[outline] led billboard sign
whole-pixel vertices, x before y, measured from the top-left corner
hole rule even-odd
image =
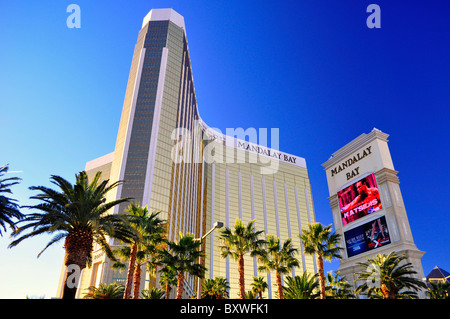
[[[385,217],[381,215],[381,217],[350,230],[344,232],[344,237],[345,239],[348,257],[351,257],[367,251],[369,251],[381,247],[391,243],[388,227],[387,226]]]
[[[345,225],[367,215],[380,210],[382,207],[380,198],[374,174],[371,174],[361,179],[349,186],[339,191],[338,194],[339,203],[341,214],[342,224]]]

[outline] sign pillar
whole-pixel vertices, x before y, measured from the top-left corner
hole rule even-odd
[[[326,172],[328,186],[330,195],[329,199],[336,233],[342,236],[341,248],[344,248],[339,268],[340,275],[356,288],[359,283],[355,282],[357,278],[356,273],[362,270],[358,264],[378,254],[388,254],[393,251],[407,256],[406,262],[411,262],[419,280],[424,278],[421,260],[424,253],[417,248],[414,242],[399,184],[398,173],[394,168],[387,143],[388,135],[375,128],[368,134],[363,134],[358,137],[334,153],[330,159],[322,164]],[[424,298],[423,291],[418,297]]]

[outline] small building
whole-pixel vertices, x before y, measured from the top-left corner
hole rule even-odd
[[[437,266],[435,266],[430,273],[426,276],[426,280],[427,284],[431,282],[437,283],[441,282],[445,282],[450,283],[450,273],[443,269]]]

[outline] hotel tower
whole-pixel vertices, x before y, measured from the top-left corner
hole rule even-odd
[[[237,218],[247,223],[254,219],[256,229],[279,237],[283,241],[291,237],[298,251],[299,267],[293,268],[290,275],[300,275],[305,271],[312,273],[316,271],[315,261],[310,255],[304,255],[298,234],[315,220],[311,189],[306,164],[303,158],[282,152],[276,149],[278,130],[271,129],[271,147],[267,147],[267,130],[245,129],[233,129],[223,134],[218,130],[210,128],[201,118],[198,110],[185,27],[184,18],[172,9],[152,9],[144,19],[134,50],[116,143],[114,152],[88,162],[85,169],[91,177],[98,171],[102,171],[102,178],[114,181],[121,180],[125,182],[109,193],[107,201],[129,196],[143,206],[147,206],[150,212],[161,211],[160,217],[167,221],[166,227],[168,240],[177,241],[180,233],[192,233],[199,239],[213,228],[216,222],[221,222],[226,227],[233,227]],[[230,298],[238,298],[238,281],[237,262],[231,259],[224,259],[220,253],[218,231],[213,231],[202,241],[205,254],[204,263],[207,270],[205,278],[225,277],[230,282]],[[125,283],[126,273],[111,269],[112,262],[95,246],[92,267],[82,271],[78,287],[78,298],[82,298],[89,286],[101,283]],[[270,287],[264,294],[264,298],[275,298],[275,274],[258,273],[256,260],[252,257],[245,257],[245,283],[248,291],[254,276],[264,276]],[[159,287],[158,278],[148,274],[142,276],[141,289]],[[196,294],[197,278],[186,276],[186,299]],[[113,214],[122,214],[129,204],[114,207]],[[61,296],[65,269],[63,269],[57,296]],[[111,239],[111,246],[121,245],[116,241]],[[143,265],[142,272],[147,273]]]

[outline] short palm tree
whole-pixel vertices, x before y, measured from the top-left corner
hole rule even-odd
[[[201,298],[204,299],[221,299],[228,298],[228,291],[230,288],[228,280],[222,277],[218,277],[211,279],[207,279],[202,282]]]
[[[128,224],[131,230],[131,236],[125,241],[131,245],[131,249],[129,253],[129,263],[125,290],[124,299],[130,299],[134,278],[134,288],[133,297],[137,299],[139,296],[139,286],[140,282],[141,266],[144,261],[143,256],[144,258],[146,248],[156,244],[155,241],[162,241],[163,236],[162,235],[165,231],[163,225],[164,221],[159,218],[160,211],[149,214],[147,207],[142,207],[138,204],[133,202],[129,206],[125,211],[129,214],[126,215]],[[140,255],[140,259],[137,266],[136,263],[138,252]]]
[[[257,299],[257,295],[256,297],[257,293],[253,290],[250,290],[246,292],[245,299]]]
[[[165,293],[166,292],[162,289],[153,287],[155,288],[147,289],[143,289],[141,292],[142,299],[162,299]],[[136,297],[135,299],[137,299]]]
[[[38,255],[38,257],[51,245],[65,238],[65,265],[74,272],[72,274],[67,272],[64,284],[63,299],[71,299],[75,298],[77,287],[72,281],[86,266],[90,266],[92,262],[92,254],[94,241],[100,245],[109,258],[114,260],[114,256],[108,243],[107,236],[125,240],[130,234],[121,217],[106,213],[113,207],[130,199],[124,198],[108,202],[106,200],[106,194],[112,189],[118,186],[121,182],[115,182],[108,185],[109,180],[100,182],[101,172],[97,173],[90,182],[86,173],[83,171],[76,175],[76,181],[74,185],[60,176],[52,176],[50,181],[60,189],[56,190],[43,186],[30,187],[31,190],[36,190],[42,192],[30,198],[41,201],[36,205],[26,207],[43,212],[28,214],[20,223],[24,225],[18,228],[13,234],[14,239],[8,247],[14,247],[25,239],[48,233],[54,233],[55,235]],[[31,231],[25,234],[27,230]]]
[[[83,297],[83,299],[121,299],[123,298],[124,290],[124,286],[116,283],[110,284],[108,285],[104,283],[100,283],[98,287],[93,286],[87,287],[88,291]]]
[[[355,298],[353,292],[352,285],[350,284],[339,275],[339,272],[335,272],[335,274],[331,271],[327,273],[327,282],[326,289],[327,299],[348,299]]]
[[[12,192],[10,188],[15,185],[19,183],[21,179],[17,177],[2,178],[3,175],[7,173],[8,169],[8,165],[3,165],[5,166],[0,167],[0,226],[6,233],[6,223],[14,232],[15,228],[15,222],[13,219],[21,220],[25,216],[19,211],[19,206],[16,202],[17,200],[6,196],[1,194],[11,194]],[[2,232],[0,228],[0,236],[2,236]]]
[[[362,280],[363,284],[359,285],[355,292],[365,294],[370,298],[394,299],[407,298],[417,298],[416,292],[423,288],[426,289],[426,284],[420,280],[410,276],[417,274],[411,263],[399,264],[406,259],[406,255],[399,255],[395,252],[392,252],[387,255],[383,254],[379,254],[372,258],[368,258],[366,263],[357,263],[364,269],[356,275],[358,275],[358,280]],[[405,289],[413,289],[411,290],[403,290]]]
[[[167,265],[173,268],[177,271],[177,294],[176,299],[182,299],[182,295],[184,291],[184,282],[186,273],[203,279],[206,269],[203,265],[199,263],[199,258],[205,256],[201,248],[201,241],[195,238],[193,234],[189,233],[184,235],[180,233],[178,241],[168,241],[168,250],[160,250],[160,260],[156,263],[163,266]]]
[[[447,281],[442,281],[438,282],[429,282],[430,286],[427,290],[427,294],[430,298],[431,299],[450,299],[450,283]]]
[[[166,265],[160,269],[159,274],[160,272],[159,282],[163,287],[164,285],[165,294],[165,298],[168,299],[171,291],[171,286],[176,286],[178,281],[177,278],[177,273],[176,269],[175,269],[169,265]]]
[[[318,269],[321,299],[326,299],[325,282],[325,278],[323,260],[331,261],[334,258],[341,258],[339,253],[342,248],[338,247],[341,235],[331,232],[331,224],[325,227],[320,223],[314,223],[312,224],[308,224],[308,229],[304,230],[299,236],[303,242],[304,248],[304,253],[312,255],[316,254]]]
[[[265,241],[258,238],[262,231],[256,231],[254,227],[254,220],[245,225],[240,219],[237,219],[233,230],[227,227],[221,230],[219,235],[222,245],[220,246],[222,257],[226,258],[229,256],[238,262],[239,284],[239,294],[241,299],[245,299],[246,292],[245,290],[244,267],[244,255],[249,254],[252,256],[256,256]]]
[[[293,267],[297,267],[299,265],[299,261],[294,257],[298,250],[293,247],[292,240],[291,238],[287,239],[283,244],[280,244],[280,238],[269,234],[267,237],[266,244],[259,252],[258,262],[262,264],[258,269],[260,271],[275,271],[279,299],[283,299],[283,292],[281,275],[287,274],[291,271]]]
[[[300,276],[296,275],[295,277],[287,276],[284,281],[285,281],[285,286],[283,286],[284,295],[285,299],[316,299],[321,295],[318,291],[319,285],[318,278],[318,274],[310,274],[306,271]]]
[[[263,294],[268,287],[268,285],[264,278],[265,277],[260,276],[259,277],[255,277],[254,276],[253,281],[251,284],[252,290],[254,293],[254,294],[259,296],[259,299],[263,299]]]

